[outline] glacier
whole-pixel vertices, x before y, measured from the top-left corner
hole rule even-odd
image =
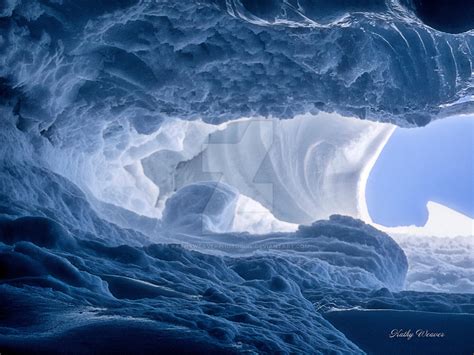
[[[396,127],[412,128],[473,113],[473,4],[459,0],[441,16],[431,2],[414,0],[333,1],[319,0],[118,0],[6,0],[0,4],[0,353],[264,353],[375,354],[391,352],[473,352],[466,339],[474,332],[474,237],[472,219],[430,201],[430,217],[425,227],[387,227],[373,223],[365,199],[367,179],[377,159]],[[404,342],[388,338],[391,329],[411,326],[445,332],[449,336],[438,342],[421,339]]]

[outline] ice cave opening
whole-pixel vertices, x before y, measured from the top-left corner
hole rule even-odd
[[[381,226],[408,230],[412,225],[412,233],[445,236],[472,235],[473,231],[474,203],[473,205],[474,187],[472,183],[474,176],[474,117],[469,115],[453,117],[434,122],[423,128],[397,128],[391,136],[377,160],[367,180],[366,199],[371,221]]]
[[[201,121],[187,121],[177,120],[166,122],[156,131],[149,134],[140,134],[133,129],[116,139],[125,141],[127,145],[117,145],[109,139],[103,149],[89,156],[81,156],[74,161],[78,166],[63,165],[66,160],[60,151],[48,151],[49,161],[55,171],[59,171],[87,191],[99,210],[101,203],[111,204],[150,218],[161,218],[167,199],[180,189],[190,184],[205,181],[214,181],[226,184],[236,189],[239,195],[232,230],[262,233],[284,230],[295,230],[298,224],[307,224],[334,214],[342,214],[366,220],[365,189],[367,177],[378,155],[395,128],[391,124],[368,121],[322,112],[318,114],[301,115],[287,120],[272,118],[245,118],[217,125],[208,124]]]
[[[88,193],[97,210],[105,218],[124,227],[140,229],[144,222],[116,212],[125,209],[150,220],[155,229],[159,220],[160,228],[171,229],[178,224],[182,234],[196,226],[189,215],[185,221],[179,216],[187,209],[199,209],[206,219],[206,228],[213,233],[244,232],[262,236],[269,233],[297,231],[300,224],[308,224],[335,214],[341,214],[358,218],[390,234],[402,247],[409,258],[409,271],[405,285],[407,289],[443,292],[474,292],[470,268],[474,246],[472,217],[445,206],[439,198],[428,199],[430,185],[438,193],[448,194],[452,200],[469,209],[472,173],[472,117],[455,117],[432,123],[424,128],[397,128],[391,124],[368,121],[327,113],[298,115],[290,120],[267,118],[245,118],[217,125],[196,121],[170,120],[150,134],[137,133],[133,128],[128,132],[127,145],[114,148],[106,145],[104,150],[84,160],[85,168],[62,170]],[[404,211],[410,208],[389,200],[409,198],[412,204],[418,203],[430,213],[417,227],[409,222],[392,225],[373,212],[396,207]],[[223,190],[217,185],[207,185],[213,192],[208,194],[201,189],[190,190],[187,186],[211,182],[227,185],[231,190]],[[174,210],[181,211],[176,215],[163,214],[169,198]],[[458,143],[449,150],[447,145],[455,135]],[[425,191],[418,190],[419,200],[414,195],[417,186],[425,186]],[[448,183],[450,174],[462,180]],[[443,280],[438,277],[440,268],[445,271]],[[423,165],[423,169],[415,171],[413,164]],[[444,174],[436,175],[441,166],[445,167]],[[405,186],[403,178],[414,186]],[[428,239],[432,247],[425,248]],[[410,167],[410,158],[415,160]],[[56,152],[51,157],[61,155]]]
[[[228,184],[238,191],[234,220],[227,230],[261,233],[295,230],[298,225],[326,218],[333,214],[342,214],[361,219],[386,231],[443,236],[472,235],[472,217],[473,135],[472,116],[449,118],[435,122],[423,128],[397,128],[390,124],[362,120],[335,114],[321,113],[301,115],[289,120],[269,118],[245,118],[217,125],[196,121],[173,120],[165,123],[156,131],[146,135],[131,128],[126,134],[126,145],[114,147],[109,141],[104,149],[90,156],[82,157],[77,167],[64,166],[61,152],[54,151],[50,153],[51,164],[60,159],[55,168],[87,191],[99,210],[102,203],[111,204],[150,218],[161,218],[168,198],[181,188],[193,183],[211,181]],[[454,138],[458,144],[450,144]]]
[[[474,94],[473,1],[383,0],[119,0],[0,0],[0,353],[204,353],[208,354],[405,353],[473,353],[468,341],[474,333],[473,130]],[[409,327],[447,332],[444,339],[403,340],[390,338],[391,329]]]

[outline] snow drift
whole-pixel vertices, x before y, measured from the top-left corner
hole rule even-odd
[[[331,2],[327,1],[184,1],[10,0],[0,5],[0,319],[0,350],[8,352],[94,352],[319,353],[363,353],[364,344],[332,326],[327,313],[355,308],[396,310],[409,320],[412,311],[473,314],[471,295],[426,292],[459,290],[470,281],[468,272],[444,282],[409,253],[416,271],[410,270],[405,253],[390,236],[364,223],[364,180],[394,124],[407,127],[424,126],[432,120],[472,111],[473,32],[437,31],[428,24],[439,25],[436,18],[425,19],[425,10],[408,1]],[[444,264],[446,270],[469,269],[470,262],[454,256]],[[407,273],[409,287],[423,292],[403,291]],[[436,254],[432,260],[447,260]],[[411,250],[424,249],[416,243]]]

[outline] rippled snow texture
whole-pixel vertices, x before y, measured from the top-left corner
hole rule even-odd
[[[472,292],[472,260],[464,255],[472,246],[461,238],[427,251],[423,239],[397,239],[406,252],[388,235],[353,217],[364,217],[360,197],[370,164],[392,128],[387,123],[408,127],[418,126],[459,113],[472,112],[473,35],[468,17],[459,19],[460,27],[449,27],[416,2],[404,1],[208,0],[199,1],[9,0],[0,4],[0,315],[0,352],[51,352],[306,353],[362,353],[371,349],[332,326],[329,313],[349,309],[392,310],[405,320],[423,312],[439,312],[463,321],[463,330],[473,329],[473,294],[455,292]],[[356,316],[346,310],[347,324],[356,324]],[[249,217],[253,208],[264,218]],[[460,323],[449,323],[450,331],[455,332]],[[247,138],[238,134],[250,126]],[[371,343],[382,346],[386,338]],[[381,317],[387,326],[392,317]]]

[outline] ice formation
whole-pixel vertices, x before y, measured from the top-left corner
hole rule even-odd
[[[365,200],[364,188],[366,181],[363,176],[367,166],[374,159],[393,130],[394,126],[341,117],[334,114],[320,114],[316,116],[298,116],[290,120],[246,120],[228,124],[226,128],[211,134],[201,152],[193,158],[178,165],[173,181],[176,187],[183,186],[195,181],[218,180],[234,186],[243,194],[257,201],[272,212],[277,219],[290,223],[307,224],[315,220],[327,218],[331,215],[337,213],[360,218],[362,205]]]
[[[450,330],[474,331],[472,236],[447,239],[389,235],[371,225],[365,201],[365,184],[375,160],[395,127],[425,126],[429,121],[472,112],[473,34],[469,17],[452,26],[431,13],[425,2],[402,0],[350,1],[210,0],[196,1],[8,0],[0,4],[0,315],[0,352],[51,352],[310,353],[376,353],[387,349],[388,339],[381,337],[369,343],[343,324],[360,325],[361,312],[369,312],[380,331],[392,321],[416,319],[422,327],[444,316]],[[465,344],[451,340],[438,346],[439,352],[453,347],[470,351]],[[446,232],[437,225],[434,205],[432,218],[423,231]],[[472,222],[451,213],[461,227],[464,235]]]
[[[446,237],[450,238],[466,236],[467,237],[474,235],[474,220],[471,218],[441,204],[430,201],[427,204],[428,215],[429,217],[425,225],[421,227],[413,226],[390,227],[378,226],[377,227],[391,234],[403,234],[417,236],[425,236]]]

